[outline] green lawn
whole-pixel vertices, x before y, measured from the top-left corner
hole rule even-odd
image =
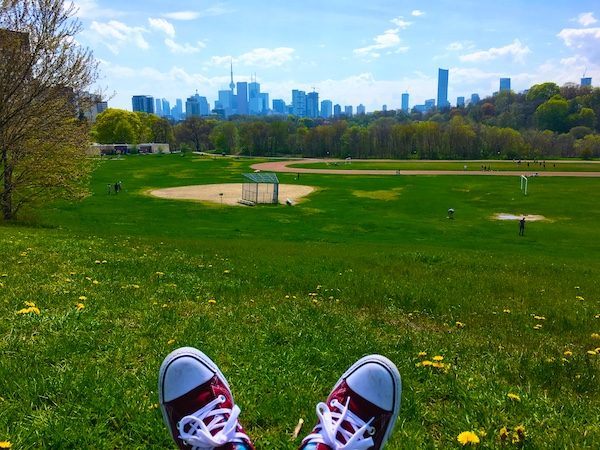
[[[551,172],[555,171],[570,172],[600,172],[600,164],[596,161],[551,161],[541,162],[523,161],[519,163],[511,161],[498,160],[488,161],[417,161],[397,160],[395,161],[353,161],[349,163],[340,161],[290,164],[289,167],[296,168],[330,169],[339,170],[353,169],[358,170],[421,170],[478,171],[483,170],[529,172]]]
[[[520,193],[518,177],[349,177],[279,174],[281,182],[314,185],[319,189],[298,206],[233,207],[151,198],[144,193],[150,188],[221,182],[238,182],[254,161],[171,156],[131,157],[100,162],[92,181],[93,196],[78,204],[53,204],[26,214],[32,225],[0,225],[0,441],[10,440],[15,448],[169,448],[171,444],[157,408],[157,373],[162,360],[170,350],[186,344],[200,348],[218,363],[229,380],[242,411],[241,419],[259,449],[295,449],[300,441],[290,436],[300,417],[307,421],[301,435],[309,432],[315,420],[314,408],[349,365],[366,353],[382,353],[398,364],[404,386],[400,418],[387,448],[457,447],[456,435],[467,429],[481,434],[481,448],[502,447],[499,430],[525,426],[525,442],[505,445],[529,448],[600,448],[600,355],[590,354],[600,341],[600,275],[600,242],[596,236],[600,217],[600,192],[594,179],[566,178],[531,178],[527,198]],[[518,237],[518,223],[491,220],[498,212],[540,214],[550,220],[527,224],[526,237]],[[116,196],[106,194],[106,185],[121,179],[124,191]],[[419,363],[443,355],[444,368],[438,369]],[[32,301],[41,313],[16,314]],[[449,207],[456,209],[454,221],[445,217]]]

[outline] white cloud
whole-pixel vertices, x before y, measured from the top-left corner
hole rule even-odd
[[[188,43],[182,44],[176,43],[173,39],[167,38],[165,41],[165,45],[169,48],[172,53],[186,54],[190,54],[197,53],[207,46],[202,42],[198,41],[195,46]]]
[[[105,23],[93,21],[90,26],[92,33],[88,35],[106,45],[113,53],[118,54],[121,48],[128,44],[132,44],[145,51],[149,48],[149,44],[144,38],[143,34],[148,31],[141,27],[131,27],[121,22],[115,20],[111,20]]]
[[[194,11],[188,10],[178,11],[162,14],[162,16],[169,19],[176,20],[186,21],[195,20],[204,17],[212,17],[227,14],[234,11],[221,4],[216,5],[200,11]]]
[[[577,19],[577,20],[582,26],[586,27],[593,24],[597,22],[592,12],[588,12],[580,14],[579,15]]]
[[[401,46],[402,41],[398,34],[400,30],[400,28],[387,30],[382,34],[377,36],[373,39],[375,43],[365,47],[354,49],[353,51],[356,56],[367,59],[371,59],[380,58],[382,50],[389,50],[386,53],[394,52],[399,53],[409,51],[409,46]]]
[[[123,12],[112,9],[99,7],[96,0],[74,0],[72,1],[66,1],[64,7],[67,8],[73,6],[75,10],[75,16],[81,19],[92,18],[92,19],[107,18],[115,18],[124,15]]]
[[[249,66],[274,67],[282,66],[286,63],[292,61],[294,58],[295,49],[287,47],[272,48],[274,49],[262,48],[257,48],[252,50],[237,57],[227,56],[213,56],[210,60],[209,65],[223,67],[228,66],[232,60],[234,64]]]
[[[420,10],[413,10],[411,14],[412,16],[419,17],[425,15],[425,12],[424,12]]]
[[[404,20],[402,16],[399,16],[399,17],[392,19],[391,22],[401,29],[405,29],[413,23],[405,20]]]
[[[162,15],[168,19],[186,21],[194,20],[200,17],[200,13],[195,11],[178,11],[176,12],[166,13]]]
[[[502,47],[494,48],[475,52],[460,56],[460,60],[464,62],[480,62],[493,60],[501,57],[510,56],[515,62],[524,62],[524,59],[531,51],[528,46],[524,45],[516,38],[512,43]]]
[[[559,32],[558,35],[563,41],[566,46],[576,51],[587,58],[594,63],[600,63],[600,27],[594,28],[564,29]]]
[[[446,47],[447,52],[448,51],[456,51],[469,50],[474,48],[474,43],[471,41],[456,41],[451,43]]]
[[[171,38],[175,38],[175,29],[173,25],[165,19],[159,18],[148,18],[148,20],[150,27],[163,32]]]

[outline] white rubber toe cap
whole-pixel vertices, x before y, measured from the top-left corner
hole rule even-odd
[[[369,361],[364,363],[350,373],[346,379],[348,386],[355,392],[370,402],[387,411],[393,411],[397,408],[395,404],[398,400],[397,396],[400,380],[399,376],[387,365],[377,361]]]
[[[185,394],[208,381],[216,374],[200,361],[192,356],[179,356],[171,361],[165,369],[164,375],[163,396],[165,402],[168,402]]]

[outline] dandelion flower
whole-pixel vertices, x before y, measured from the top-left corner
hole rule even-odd
[[[591,336],[592,339],[600,339],[600,334],[596,333],[592,333]]]
[[[546,318],[544,316],[534,315],[534,319],[537,320],[546,320]]]
[[[0,441],[0,449],[11,449],[12,447],[12,445],[10,441]]]
[[[87,300],[87,297],[83,295],[82,295],[80,296],[79,296],[78,300],[83,301]]]
[[[511,313],[511,310],[506,308],[506,309],[503,310],[504,313],[509,314]]]
[[[155,272],[155,274],[157,277],[161,277],[165,275],[163,274],[165,273],[159,271]]]
[[[99,260],[95,260],[95,264],[101,264],[101,261]]]
[[[444,357],[440,355],[437,355],[433,357],[433,361],[443,361]]]
[[[584,301],[584,297],[579,295],[577,295],[576,298],[576,300],[580,301]]]
[[[459,321],[456,322],[456,327],[460,329],[465,327],[465,324]]]
[[[175,339],[171,339],[167,341],[167,344],[170,345],[174,344],[176,342]]]
[[[25,306],[31,307],[35,307],[36,306],[34,302],[28,301],[26,301],[24,302]]]
[[[536,324],[533,328],[533,329],[538,330],[542,328],[542,325],[540,324]]]
[[[289,295],[285,295],[285,298],[288,299],[291,297]]]
[[[445,369],[446,367],[447,366],[443,363],[438,361],[434,361],[431,365],[433,367],[437,369]]]
[[[423,367],[432,366],[433,364],[433,362],[428,360],[425,360],[420,363]]]
[[[506,441],[507,440],[509,436],[509,432],[507,428],[508,427],[502,427],[499,431],[499,437],[502,442]]]
[[[222,272],[225,274],[229,274],[230,272],[230,270],[226,269]]]
[[[99,284],[99,281],[95,280],[94,281],[93,279],[92,284],[97,285]]]
[[[210,304],[215,304],[217,303],[215,299],[209,299],[208,302]]]
[[[598,354],[598,353],[594,348],[593,350],[589,350],[588,349],[587,354],[590,355],[594,356]]]
[[[419,358],[420,357],[423,357],[427,356],[427,352],[422,351],[418,353]]]
[[[78,311],[82,311],[85,307],[86,306],[82,303],[77,303],[76,306],[76,310]]]
[[[572,351],[567,350],[565,351],[564,351],[563,355],[566,357],[571,357],[573,355]]]
[[[509,399],[515,401],[520,402],[521,400],[520,396],[516,394],[510,393],[508,393],[507,396]]]
[[[131,287],[135,289],[139,289],[140,287],[140,286],[136,284],[132,284]]]
[[[28,307],[24,308],[16,312],[18,314],[28,314],[32,313],[37,315],[41,314],[39,309],[35,304],[34,302],[27,301],[23,303]]]
[[[457,436],[457,438],[458,442],[464,446],[469,445],[476,445],[480,443],[480,440],[476,433],[470,431],[466,431],[461,433]]]

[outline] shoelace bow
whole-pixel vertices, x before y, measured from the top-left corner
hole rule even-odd
[[[232,409],[217,407],[226,400],[224,396],[220,395],[201,409],[190,415],[183,417],[178,424],[179,437],[195,450],[210,450],[228,443],[249,441],[248,436],[241,432],[236,431],[238,424],[237,419],[241,411],[237,405],[234,405]],[[207,424],[204,420],[212,418]],[[219,432],[213,432],[220,428]]]
[[[350,400],[348,396],[345,406],[335,399],[331,401],[331,406],[338,409],[340,411],[330,410],[327,404],[321,402],[317,406],[316,411],[319,419],[319,423],[315,429],[315,432],[306,437],[305,442],[320,443],[327,445],[333,450],[367,450],[373,446],[374,442],[372,437],[365,438],[366,434],[373,435],[376,431],[370,425],[374,418],[366,422],[349,410],[348,407]],[[341,426],[345,423],[350,425],[351,431]],[[343,438],[343,442],[337,439],[338,432]]]

